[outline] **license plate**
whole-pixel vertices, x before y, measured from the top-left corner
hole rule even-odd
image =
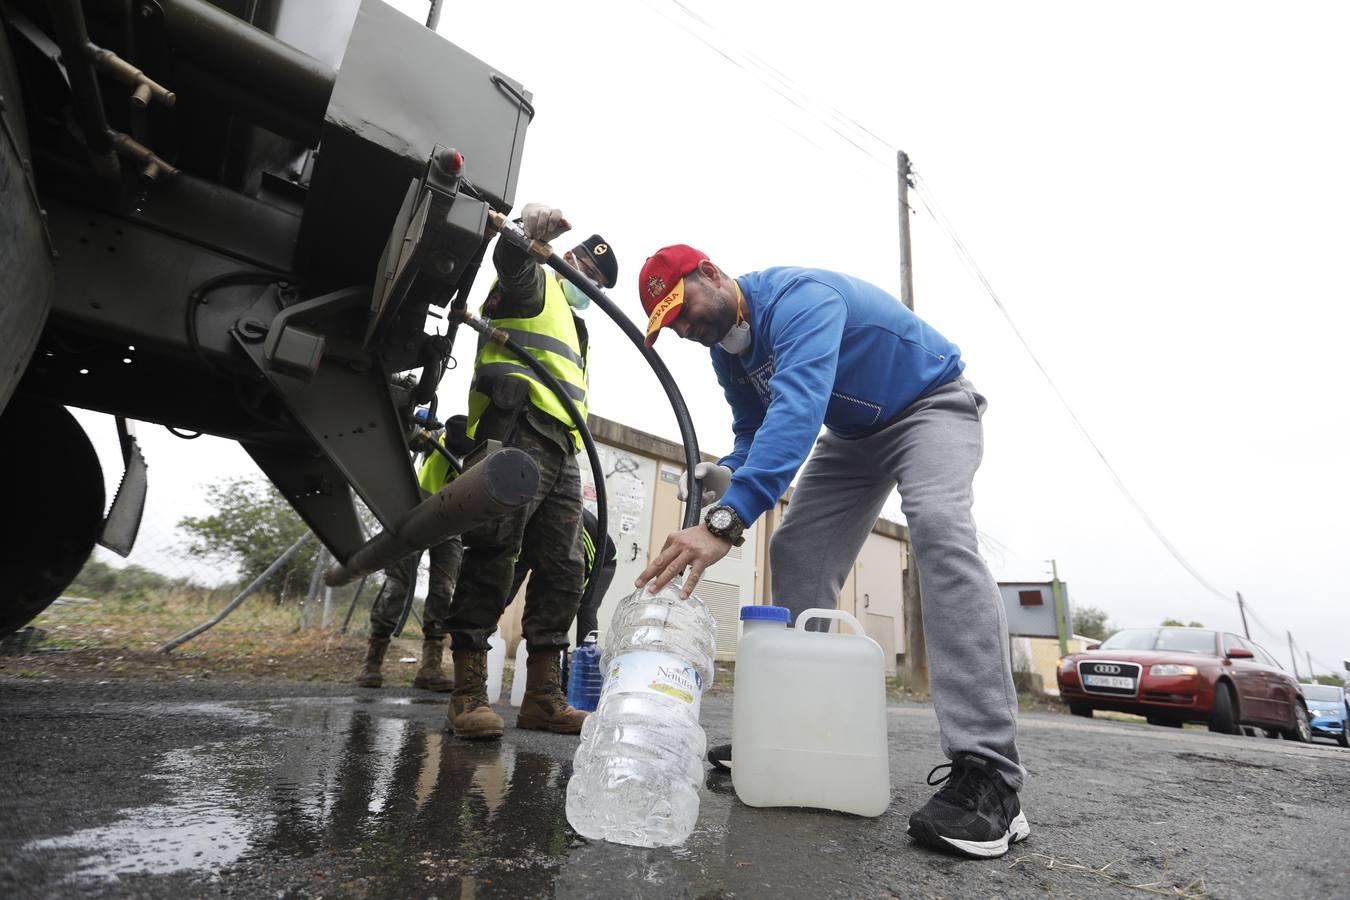
[[[1129,690],[1133,690],[1135,686],[1135,679],[1127,677],[1089,674],[1085,674],[1081,677],[1086,686]]]

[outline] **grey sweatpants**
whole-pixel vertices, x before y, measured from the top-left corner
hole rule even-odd
[[[782,524],[773,534],[770,549],[773,601],[798,613],[810,607],[834,607],[848,574],[890,493],[898,487],[918,565],[930,682],[945,755],[970,752],[991,760],[1009,785],[1019,790],[1025,777],[1016,746],[1017,699],[1011,673],[1006,616],[996,582],[979,553],[972,511],[972,481],[984,451],[981,420],[986,401],[965,378],[960,378],[915,401],[896,421],[870,437],[847,439],[828,433],[820,437],[800,476]]]

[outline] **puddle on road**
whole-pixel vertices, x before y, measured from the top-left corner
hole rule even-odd
[[[215,783],[193,779],[191,772],[202,764],[194,751],[175,751],[166,755],[155,777],[167,783],[169,790],[182,799],[128,811],[121,820],[106,826],[86,829],[69,835],[36,841],[24,849],[91,849],[96,851],[77,862],[72,877],[112,880],[121,875],[142,872],[159,873],[191,869],[211,869],[235,861],[248,845],[249,829],[247,822],[233,811]]]
[[[418,718],[406,703],[329,698],[238,704],[263,725],[239,730],[229,739],[164,753],[149,762],[144,776],[165,789],[151,804],[126,811],[114,822],[29,844],[26,852],[60,851],[66,882],[129,884],[123,879],[185,874],[193,885],[210,878],[236,892],[282,895],[301,887],[339,896],[530,896],[585,897],[614,894],[620,884],[626,896],[692,896],[712,888],[753,895],[764,889],[763,872],[802,868],[801,847],[814,848],[802,883],[838,884],[854,867],[836,853],[878,837],[875,823],[823,814],[750,809],[736,802],[728,776],[710,773],[701,795],[700,824],[685,846],[671,849],[644,849],[582,840],[565,821],[565,789],[572,768],[565,754],[536,753],[511,740],[472,744],[440,733],[441,716]],[[249,721],[234,712],[220,713],[226,723]]]
[[[451,877],[462,882],[481,869],[517,872],[512,881],[528,891],[534,872],[547,885],[569,848],[582,842],[565,822],[564,797],[571,765],[503,742],[471,743],[456,740],[416,720],[382,715],[379,707],[405,704],[289,704],[272,702],[254,705],[273,726],[264,732],[164,753],[146,774],[167,790],[163,801],[125,812],[112,823],[30,843],[25,849],[86,851],[69,872],[68,879],[112,881],[129,874],[220,873],[254,859],[285,867],[292,860],[322,860],[327,870],[337,866],[350,878],[370,873],[386,888],[405,882],[408,888]],[[197,714],[214,712],[209,706],[200,706]]]

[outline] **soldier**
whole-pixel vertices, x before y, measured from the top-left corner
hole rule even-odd
[[[455,682],[442,671],[443,641],[463,549],[461,539],[457,536],[429,548],[430,581],[422,618],[423,638],[422,662],[413,679],[413,687],[439,692],[452,691]],[[385,582],[371,607],[368,649],[363,670],[355,682],[361,687],[377,688],[383,685],[382,664],[393,633],[397,626],[410,585],[415,583],[417,558],[415,557],[385,569]],[[434,494],[444,487],[453,471],[440,451],[431,450],[419,469],[419,484],[425,495]],[[439,440],[443,447],[445,443],[443,434]]]
[[[606,533],[600,541],[598,518],[588,510],[583,508],[582,527],[580,531],[585,567],[589,575],[582,587],[583,598],[592,578],[597,581],[588,603],[579,608],[576,618],[576,645],[580,645],[591,632],[598,630],[598,610],[617,569],[617,549],[613,541]],[[511,587],[507,598],[514,598],[533,566],[529,560],[522,556],[516,563]]]
[[[569,644],[568,633],[581,596],[584,562],[579,532],[582,515],[579,470],[575,455],[582,446],[578,430],[559,398],[506,348],[492,341],[480,341],[469,399],[469,437],[495,440],[528,453],[540,468],[538,494],[518,510],[465,534],[466,551],[448,622],[456,680],[446,724],[460,738],[500,738],[504,723],[486,702],[487,641],[509,601],[515,561],[522,556],[531,562],[534,574],[527,589],[522,624],[528,651],[525,697],[518,714],[517,727],[569,734],[579,733],[585,714],[567,705],[560,675],[560,654]],[[585,418],[587,330],[571,308],[582,308],[590,302],[584,293],[505,241],[498,241],[493,257],[498,276],[484,306],[483,315],[534,356],[560,383]],[[563,255],[596,285],[611,288],[617,281],[617,264],[611,247],[597,234]],[[559,209],[531,203],[523,210],[522,223],[528,237],[548,242],[570,229]]]

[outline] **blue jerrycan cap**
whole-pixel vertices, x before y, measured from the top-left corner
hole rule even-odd
[[[748,605],[740,608],[740,621],[772,621],[786,624],[790,622],[790,610],[784,607],[768,605]]]

